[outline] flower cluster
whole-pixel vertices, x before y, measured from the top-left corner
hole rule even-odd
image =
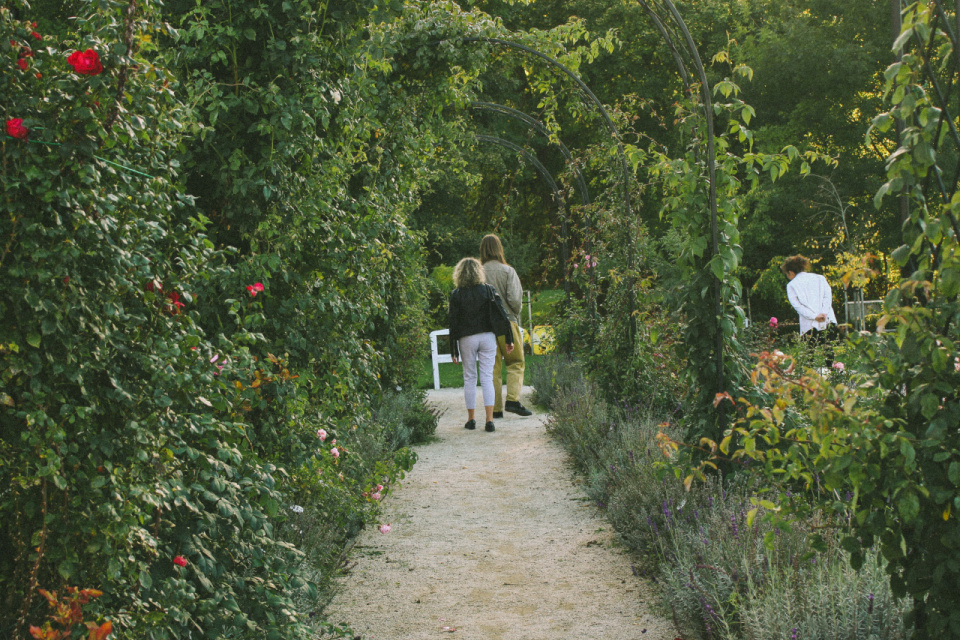
[[[257,293],[264,291],[264,286],[261,282],[257,282],[252,285],[248,285],[246,288],[249,293],[252,297],[256,297]]]
[[[595,256],[591,257],[589,254],[585,254],[583,258],[583,263],[585,268],[596,268],[598,264],[597,257]],[[574,263],[573,266],[575,268],[579,268],[579,263]]]

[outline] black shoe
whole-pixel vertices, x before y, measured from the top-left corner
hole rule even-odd
[[[485,429],[487,432],[491,432],[495,431],[495,426],[494,424],[491,420],[490,422],[486,422]]]
[[[502,419],[503,417],[503,411],[494,411],[492,415],[494,419]]]
[[[514,413],[521,416],[528,416],[533,415],[531,411],[526,408],[518,401],[507,401],[505,404],[505,411],[509,412]]]
[[[476,427],[476,423],[474,419],[470,419],[464,426],[465,428],[469,430],[474,430]]]

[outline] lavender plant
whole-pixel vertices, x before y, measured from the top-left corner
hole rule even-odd
[[[647,552],[664,598],[683,637],[711,640],[797,640],[801,639],[890,640],[907,637],[902,620],[910,604],[895,600],[884,576],[885,562],[872,550],[860,572],[850,568],[848,554],[840,547],[844,522],[813,513],[809,519],[781,529],[762,515],[764,508],[753,498],[759,493],[746,474],[734,474],[727,481],[713,475],[685,490],[659,444],[678,434],[679,428],[627,405],[615,406],[600,400],[596,391],[580,374],[575,361],[554,362],[552,380],[580,381],[548,390],[553,416],[547,430],[562,442],[587,478],[587,494],[604,510],[624,541],[633,549]],[[808,541],[815,531],[825,540],[825,551],[813,553]],[[800,502],[809,498],[799,491],[788,498]],[[755,508],[762,517],[748,517]]]

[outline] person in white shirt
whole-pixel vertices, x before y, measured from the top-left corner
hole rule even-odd
[[[832,292],[829,284],[824,276],[809,272],[811,265],[809,260],[801,254],[787,258],[781,266],[781,271],[788,277],[787,292],[789,301],[799,315],[800,333],[808,338],[813,345],[827,344],[827,367],[832,364],[833,355],[829,345],[837,327],[837,321],[832,305]]]

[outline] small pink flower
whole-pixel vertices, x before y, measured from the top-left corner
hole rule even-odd
[[[775,317],[771,317],[769,321],[769,326],[772,328],[777,328],[778,326],[778,319]]]
[[[845,367],[844,363],[842,362],[837,361],[832,364],[832,368],[833,368],[838,371],[842,371],[846,368]]]
[[[574,263],[574,265],[573,265],[575,269],[578,268],[579,264],[578,266],[578,263]]]
[[[186,567],[188,563],[188,562],[183,556],[177,555],[173,560],[174,564],[175,564],[181,567]]]
[[[387,524],[383,524],[379,525],[378,530],[379,528],[380,533],[384,534],[388,533],[391,529],[391,525],[389,523]]]
[[[372,499],[375,500],[379,501],[381,498],[381,494],[379,491],[374,493],[371,496]]]
[[[219,355],[217,354],[216,354],[210,359],[210,363],[214,363],[219,359]]]
[[[340,451],[335,447],[334,447],[330,450],[331,454],[335,459],[339,458],[340,454]]]
[[[262,283],[258,282],[253,285],[252,284],[253,289],[257,291],[258,292],[263,292],[264,290],[264,286]]]
[[[327,433],[324,429],[318,429],[317,434],[318,438],[323,442],[326,438],[328,434]]]
[[[377,492],[381,492],[384,488],[384,486],[382,485],[378,485],[377,488]]]

